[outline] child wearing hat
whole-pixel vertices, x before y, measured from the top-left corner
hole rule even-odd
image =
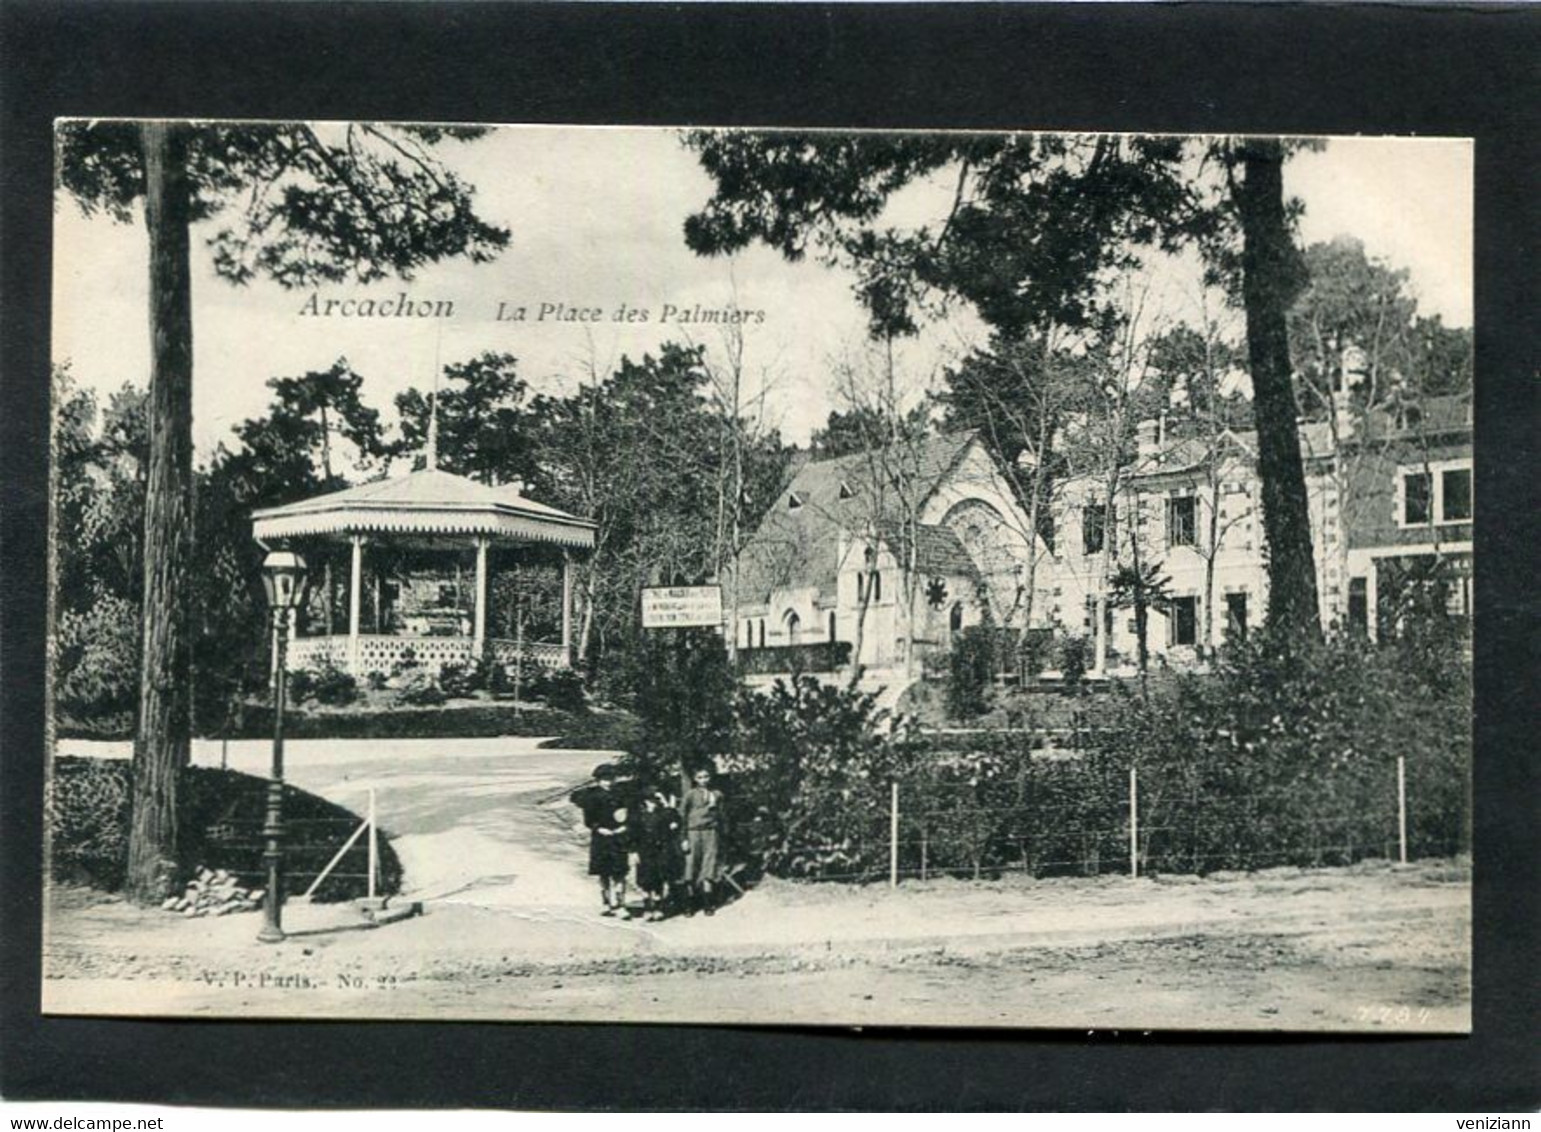
[[[590,831],[589,874],[599,879],[604,916],[612,916],[625,909],[626,881],[629,865],[628,842],[628,811],[620,794],[615,788],[617,770],[609,763],[597,766],[592,774],[596,784],[575,792],[570,799],[582,810],[584,823]]]

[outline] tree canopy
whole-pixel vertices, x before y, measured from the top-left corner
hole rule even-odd
[[[696,130],[684,138],[713,182],[712,195],[685,224],[686,243],[699,254],[722,254],[761,241],[794,261],[814,249],[826,262],[851,270],[874,337],[916,333],[922,317],[951,300],[967,301],[998,337],[1019,342],[1058,328],[1092,328],[1108,314],[1108,283],[1148,250],[1173,251],[1192,242],[1205,252],[1208,280],[1223,282],[1246,311],[1270,577],[1270,618],[1305,632],[1318,632],[1317,599],[1285,313],[1306,279],[1291,233],[1294,207],[1284,199],[1281,168],[1294,143],[1271,138],[1187,140],[1169,137],[1038,134],[853,134]],[[901,192],[912,188],[951,200],[939,220],[899,224],[890,209]]]
[[[1310,281],[1289,312],[1291,344],[1304,410],[1313,417],[1323,415],[1334,392],[1348,393],[1361,409],[1383,407],[1390,399],[1470,392],[1472,367],[1470,331],[1447,328],[1439,318],[1420,315],[1407,272],[1370,257],[1359,239],[1341,236],[1333,241],[1310,245],[1303,256]]]
[[[823,260],[852,270],[875,336],[912,333],[937,296],[967,301],[993,330],[1016,337],[1050,324],[1085,325],[1098,310],[1098,285],[1112,271],[1132,264],[1140,247],[1176,248],[1182,240],[1209,235],[1217,227],[1185,169],[1185,144],[1180,138],[1065,134],[843,134],[798,132],[692,131],[685,139],[715,183],[711,199],[685,222],[686,244],[701,254],[722,254],[762,241],[795,261],[813,249]],[[944,218],[903,228],[885,222],[887,206],[901,190],[930,179],[952,196]]]
[[[262,274],[289,288],[350,280],[366,283],[394,274],[405,278],[427,263],[462,254],[480,263],[494,258],[509,242],[508,230],[485,223],[473,210],[474,190],[433,155],[433,147],[447,141],[470,141],[487,133],[481,128],[367,124],[326,126],[289,123],[192,123],[182,127],[191,222],[218,221],[208,241],[219,276],[241,285]],[[102,212],[126,224],[146,187],[140,124],[127,120],[62,121],[57,132],[59,183],[88,214]]]
[[[538,469],[532,438],[533,425],[525,405],[529,385],[518,375],[516,358],[511,354],[489,351],[467,361],[445,365],[437,394],[411,388],[396,397],[402,436],[394,451],[414,458],[419,467],[426,463],[430,424],[437,413],[437,467],[494,485],[534,477]]]

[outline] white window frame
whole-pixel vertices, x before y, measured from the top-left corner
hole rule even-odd
[[[1198,494],[1191,490],[1170,492],[1165,498],[1162,514],[1165,542],[1169,548],[1185,547],[1197,550],[1199,546],[1198,536],[1200,513]],[[1192,520],[1189,540],[1180,542],[1173,541],[1173,505],[1184,500],[1190,501],[1192,506]]]
[[[1200,631],[1203,613],[1200,595],[1193,593],[1173,594],[1172,607],[1167,613],[1167,648],[1190,647],[1197,647],[1202,635]],[[1176,606],[1178,602],[1193,602],[1193,640],[1188,642],[1179,642],[1178,637],[1178,628],[1179,620]]]
[[[1429,521],[1408,522],[1406,516],[1406,483],[1409,476],[1428,474],[1430,481],[1430,512],[1433,526],[1456,526],[1472,523],[1473,517],[1447,519],[1444,514],[1444,472],[1465,470],[1471,476],[1473,460],[1469,457],[1464,457],[1417,464],[1398,465],[1395,494],[1395,520],[1398,528],[1404,530],[1422,529],[1431,525]],[[1473,475],[1471,501],[1474,515],[1475,509],[1475,483]]]

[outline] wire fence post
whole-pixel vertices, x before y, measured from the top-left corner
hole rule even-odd
[[[889,860],[890,888],[896,888],[898,883],[899,840],[899,821],[900,791],[899,784],[896,780],[891,783],[890,825],[889,838]]]
[[[1399,844],[1399,860],[1404,866],[1408,861],[1407,843],[1405,762],[1405,756],[1398,756],[1397,763],[1398,822]]]
[[[1138,781],[1136,768],[1132,765],[1129,770],[1129,867],[1131,879],[1139,876],[1138,860]]]
[[[376,895],[376,880],[378,860],[378,842],[376,816],[376,793],[374,787],[369,788],[367,818],[368,828],[368,897],[373,900]]]

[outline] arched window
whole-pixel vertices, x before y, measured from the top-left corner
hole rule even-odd
[[[788,639],[789,644],[796,645],[800,643],[800,616],[793,610],[787,610],[783,617],[784,626]]]
[[[763,618],[759,622],[759,647],[764,648],[766,641],[766,637],[765,622]]]
[[[828,639],[832,642],[837,639],[837,628],[836,613],[831,610],[828,615]]]
[[[880,571],[873,571],[870,576],[870,600],[873,602],[878,602],[882,600],[882,587],[881,578],[882,576]]]
[[[963,626],[963,604],[957,601],[951,608],[949,618],[949,630],[955,633],[961,630]]]

